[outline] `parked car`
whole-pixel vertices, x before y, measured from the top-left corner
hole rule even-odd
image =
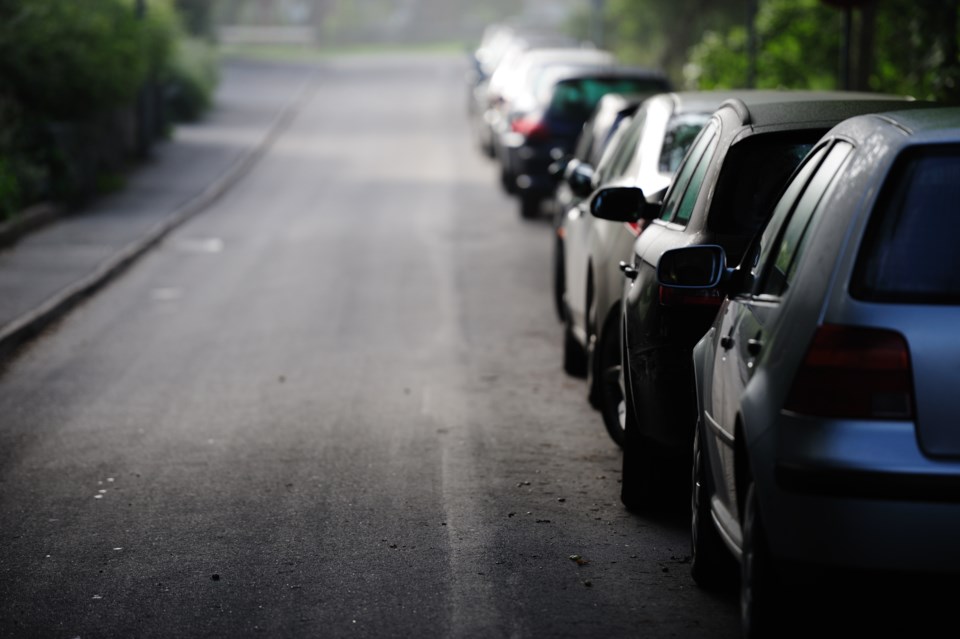
[[[488,94],[490,103],[484,119],[490,128],[490,140],[493,158],[500,160],[504,157],[502,142],[510,130],[510,122],[523,117],[537,106],[535,95],[540,90],[543,79],[551,69],[561,65],[566,69],[592,70],[605,69],[617,63],[613,52],[589,47],[555,47],[531,49],[524,52],[513,63],[502,65],[491,79]],[[512,194],[516,192],[516,177],[511,166],[501,161],[501,170],[500,182],[505,191]]]
[[[621,265],[626,279],[623,296],[621,385],[624,393],[624,432],[621,500],[630,509],[641,509],[654,505],[686,483],[697,417],[691,355],[692,348],[710,327],[722,299],[715,290],[660,289],[656,275],[656,263],[666,250],[694,244],[718,244],[734,262],[739,261],[752,235],[764,224],[786,180],[814,144],[830,127],[853,115],[889,110],[907,103],[908,99],[869,93],[760,91],[724,102],[701,131],[678,170],[657,214],[636,240],[632,258]],[[591,212],[597,217],[625,222],[648,216],[642,190],[634,187],[599,189],[591,198]]]
[[[737,94],[729,92],[683,92],[658,94],[644,101],[616,147],[595,170],[581,162],[574,176],[584,198],[566,209],[559,225],[559,237],[564,238],[565,263],[563,303],[565,324],[563,354],[564,368],[569,374],[586,376],[589,402],[601,412],[607,432],[619,446],[623,443],[624,402],[619,380],[621,361],[620,345],[621,303],[623,276],[619,269],[619,262],[630,259],[634,242],[642,227],[637,223],[614,222],[596,218],[589,213],[588,196],[599,187],[625,186],[641,188],[650,204],[659,204],[676,170],[693,140],[722,102]]]
[[[649,95],[670,90],[670,83],[660,71],[616,65],[601,67],[581,67],[570,65],[553,65],[539,78],[535,89],[516,102],[501,127],[498,145],[502,170],[513,179],[522,217],[529,218],[541,216],[541,203],[555,191],[556,183],[548,168],[554,161],[571,153],[586,121],[590,116],[603,96],[609,93]]]
[[[665,253],[659,262],[660,284],[672,292],[712,286],[728,295],[712,325],[693,350],[697,406],[692,497],[692,574],[699,584],[715,584],[729,549],[740,561],[743,625],[746,636],[776,636],[782,587],[798,577],[796,568],[815,567],[836,573],[861,570],[960,577],[960,435],[952,399],[960,383],[960,343],[954,333],[960,322],[960,260],[955,238],[960,228],[960,108],[935,108],[855,117],[834,127],[812,151],[785,190],[768,224],[736,270],[725,269],[727,254],[720,246],[689,247]]]
[[[547,31],[516,27],[504,27],[494,32],[493,41],[474,55],[473,74],[468,73],[468,79],[473,79],[468,84],[471,97],[468,103],[468,111],[474,135],[483,153],[492,158],[496,157],[492,136],[503,83],[512,76],[519,62],[529,51],[551,48],[561,48],[574,51],[581,50],[577,40],[566,35]]]
[[[553,288],[556,312],[559,320],[565,321],[564,293],[565,289],[564,229],[562,225],[568,211],[578,205],[592,190],[592,182],[596,167],[600,165],[603,155],[626,126],[643,100],[644,96],[633,96],[611,93],[603,96],[591,116],[584,125],[572,155],[558,158],[550,167],[550,172],[558,181],[552,196],[547,200],[553,222],[555,238],[552,262]]]

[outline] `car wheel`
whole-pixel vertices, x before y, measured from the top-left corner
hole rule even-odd
[[[712,519],[710,504],[711,490],[708,452],[702,446],[701,432],[699,425],[694,435],[691,493],[691,576],[700,587],[707,589],[717,589],[726,585],[730,576],[736,573],[733,557],[726,548]]]
[[[619,313],[614,313],[603,330],[595,350],[595,391],[596,403],[601,413],[606,430],[613,441],[620,447],[624,446],[626,412],[619,326]]]
[[[541,199],[538,197],[526,194],[521,194],[519,198],[520,202],[520,216],[525,219],[530,219],[539,217],[541,213]]]
[[[586,355],[582,346],[575,338],[569,321],[564,321],[563,363],[564,371],[568,374],[575,377],[585,377],[587,368],[586,363]]]
[[[517,193],[516,176],[511,172],[505,168],[502,168],[500,172],[500,180],[501,186],[506,193],[513,195]]]
[[[623,363],[622,371],[624,388],[623,416],[624,439],[623,444],[621,490],[621,501],[629,511],[647,511],[662,504],[663,492],[658,490],[662,471],[661,455],[654,442],[640,433],[632,396],[632,385],[629,377],[628,362],[624,352],[626,341],[621,331],[621,356]]]
[[[564,249],[563,240],[557,235],[554,246],[554,300],[556,312],[560,321],[566,321],[565,294],[565,278]]]
[[[741,624],[742,634],[745,639],[757,639],[763,637],[776,636],[776,620],[780,611],[778,596],[778,588],[759,510],[755,484],[751,479],[746,490],[743,518],[743,540],[741,566],[740,599]]]
[[[496,159],[496,150],[494,147],[492,140],[488,135],[481,143],[481,149],[484,156],[491,159]]]

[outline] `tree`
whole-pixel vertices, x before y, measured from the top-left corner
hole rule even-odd
[[[755,86],[759,88],[818,89],[836,89],[836,67],[839,56],[839,13],[817,0],[765,0],[759,4],[755,27],[758,39],[758,56],[755,74]],[[724,31],[708,31],[699,43],[691,49],[685,73],[687,87],[704,89],[745,87],[749,84],[747,26],[739,25]]]
[[[682,72],[691,46],[700,40],[706,30],[725,31],[734,25],[743,23],[746,15],[744,0],[607,0],[607,22],[605,29],[610,45],[627,61],[663,68],[677,83],[682,77]]]
[[[914,97],[954,103],[960,100],[960,51],[958,47],[958,20],[960,0],[874,0],[861,5],[852,15],[855,19],[851,31],[854,41],[851,74],[851,88],[909,95]],[[761,0],[756,21],[759,52],[756,84],[760,87],[842,89],[841,46],[844,14],[822,0]],[[725,29],[708,31],[690,51],[686,77],[688,88],[745,87],[747,74],[746,28],[740,25]]]

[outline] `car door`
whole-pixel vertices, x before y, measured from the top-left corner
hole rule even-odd
[[[567,294],[566,304],[571,316],[572,324],[580,339],[585,343],[587,336],[587,265],[589,257],[589,245],[592,225],[598,222],[589,212],[589,198],[583,198],[567,212],[568,219],[565,223],[566,236]],[[634,116],[626,115],[619,118],[607,134],[608,138],[597,164],[593,182],[595,187],[607,184],[621,176],[625,163],[624,157],[628,160],[642,130],[644,115],[642,111]]]
[[[830,140],[813,149],[787,186],[774,210],[769,223],[746,255],[740,269],[744,273],[740,290],[732,291],[714,326],[714,356],[707,385],[708,393],[703,406],[708,447],[720,509],[719,518],[729,524],[740,520],[736,495],[734,450],[741,395],[761,363],[769,363],[777,357],[777,353],[764,351],[764,343],[781,318],[783,302],[789,291],[814,216],[825,193],[831,187],[853,148],[848,142]]]

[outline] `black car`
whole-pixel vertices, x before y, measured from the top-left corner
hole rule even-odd
[[[836,123],[856,115],[897,109],[912,104],[905,98],[866,93],[795,91],[756,91],[724,103],[704,127],[687,154],[656,215],[635,242],[632,263],[620,263],[626,279],[622,304],[622,382],[626,406],[621,499],[628,508],[644,508],[660,502],[667,494],[686,494],[697,413],[691,349],[710,327],[722,300],[716,289],[684,289],[659,287],[657,276],[658,259],[667,250],[695,244],[721,245],[732,263],[738,263],[753,234],[764,225],[785,183],[813,145]],[[598,217],[622,221],[652,217],[639,189],[601,189],[591,197],[591,211]]]
[[[539,78],[538,84],[508,115],[501,131],[498,146],[502,171],[511,176],[515,183],[511,190],[519,198],[521,215],[526,218],[540,216],[543,201],[553,194],[556,184],[549,167],[559,157],[569,155],[573,150],[585,124],[603,96],[612,93],[638,95],[650,95],[670,90],[670,83],[662,73],[646,69],[616,66],[577,67],[558,65]]]

